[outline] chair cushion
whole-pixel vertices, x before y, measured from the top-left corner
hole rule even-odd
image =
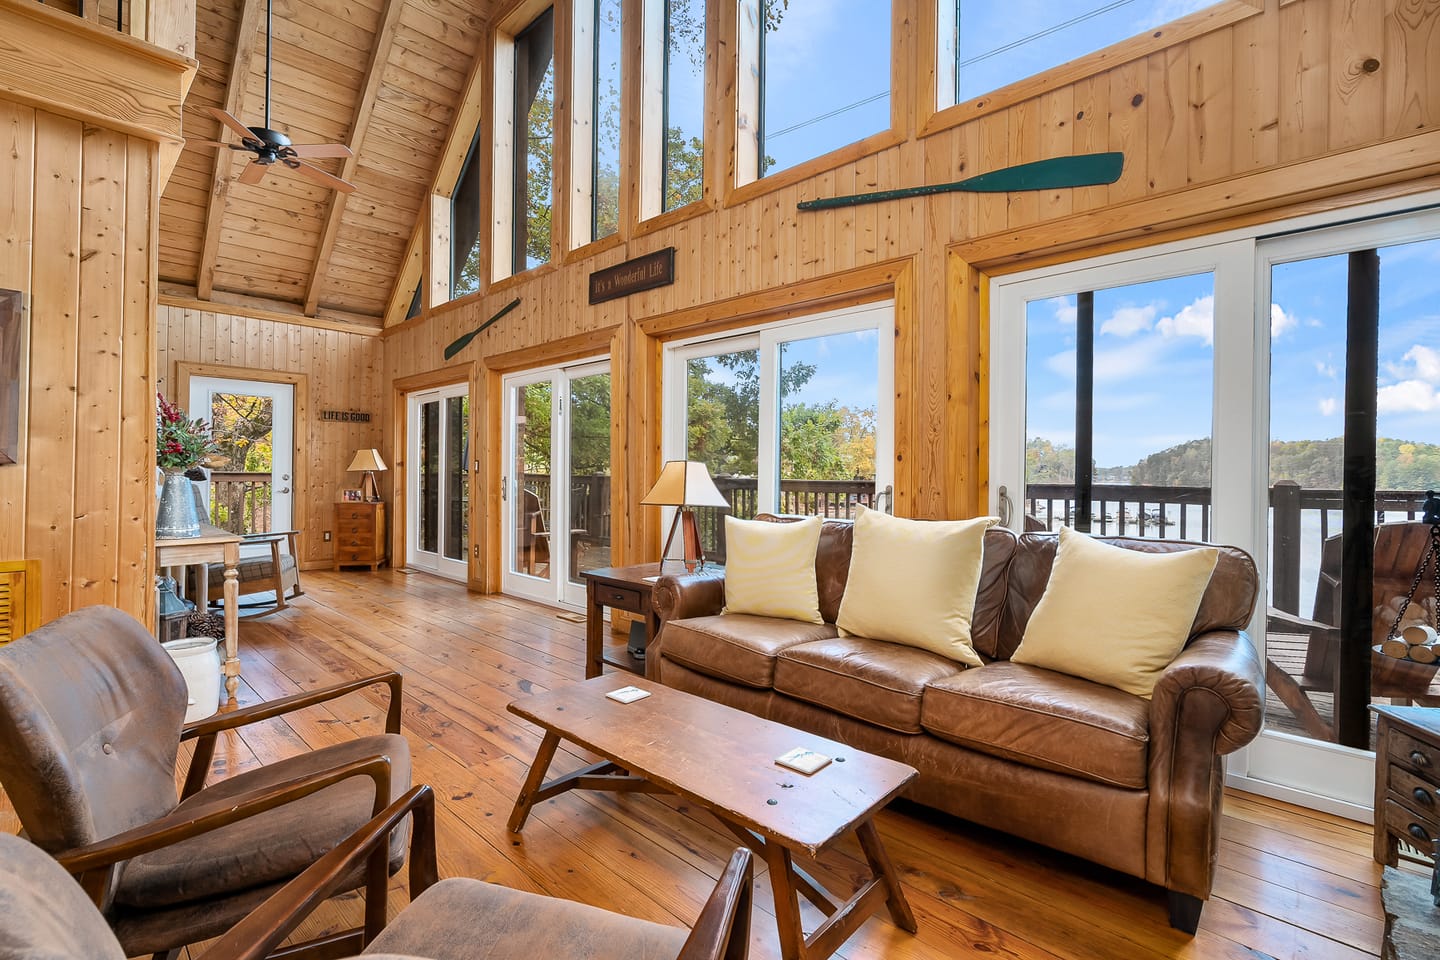
[[[737,614],[682,619],[668,622],[664,627],[663,656],[701,673],[753,687],[768,689],[773,685],[776,655],[788,647],[811,641],[836,637],[837,631],[832,624],[810,624],[797,621]]]
[[[124,866],[114,898],[120,906],[156,908],[227,894],[295,876],[373,817],[373,782],[367,777],[353,777],[302,799],[131,860]],[[376,755],[388,755],[392,764],[391,801],[411,787],[410,753],[407,741],[397,734],[366,737],[305,753],[241,773],[206,788],[179,805],[175,812],[199,815],[231,806],[248,795],[292,779]],[[391,839],[392,870],[403,861],[406,831],[398,829]]]
[[[1100,684],[1040,668],[1009,662],[998,662],[935,681],[925,690],[921,712],[922,728],[940,738],[991,755],[1099,782],[1137,789],[1147,786],[1149,701]]]
[[[777,654],[774,673],[775,691],[900,733],[921,734],[922,695],[928,683],[956,674],[963,668],[952,659],[918,648],[853,636],[809,642],[789,647]]]
[[[0,960],[68,960],[82,957],[97,960],[123,960],[127,956],[102,916],[72,877],[50,856],[26,840],[0,832]]]
[[[236,568],[238,579],[242,582],[261,580],[272,580],[276,573],[273,559],[268,553],[263,556],[258,556],[251,558],[242,558],[237,564]],[[207,564],[208,583],[213,587],[223,586],[224,576],[224,565],[220,563]],[[294,570],[296,565],[295,558],[287,553],[280,553],[280,570],[284,572]]]
[[[528,893],[476,880],[460,878],[443,880],[420,895],[363,951],[362,956],[393,955],[423,957],[432,960],[540,960],[545,957],[569,960],[675,960],[689,935],[687,930],[627,917],[576,902]]]

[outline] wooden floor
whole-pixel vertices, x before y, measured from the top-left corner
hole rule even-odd
[[[415,780],[433,784],[438,796],[441,875],[468,875],[677,925],[692,923],[734,843],[706,813],[679,802],[645,795],[566,794],[537,807],[519,842],[509,837],[504,823],[540,737],[506,710],[507,702],[581,679],[584,624],[558,619],[554,610],[524,601],[467,594],[463,587],[424,574],[386,571],[304,574],[305,596],[276,616],[242,624],[243,705],[387,668],[406,674],[405,731],[413,747]],[[877,819],[919,923],[918,935],[905,934],[880,917],[869,920],[837,956],[929,960],[970,956],[1088,960],[1178,958],[1347,960],[1378,955],[1383,925],[1368,827],[1234,791],[1226,796],[1218,874],[1197,935],[1190,939],[1167,927],[1163,893],[1147,884],[911,804],[898,804]],[[376,692],[259,725],[217,751],[217,774],[229,772],[378,729],[383,722],[383,693]],[[860,850],[852,841],[823,858],[813,871],[834,890],[852,890],[862,875]],[[779,957],[769,884],[760,868],[751,956],[760,960]],[[305,932],[358,919],[358,896],[317,914]],[[552,770],[569,770],[590,759],[562,749]],[[16,829],[12,812],[2,809],[0,827]],[[403,884],[397,881],[393,904],[404,904]]]

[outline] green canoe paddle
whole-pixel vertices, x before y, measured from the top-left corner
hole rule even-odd
[[[1123,153],[1107,152],[1046,159],[1004,168],[954,182],[802,201],[797,205],[799,210],[821,210],[952,192],[1002,192],[1029,191],[1104,185],[1118,181],[1123,167]]]
[[[520,299],[516,298],[496,313],[476,329],[453,341],[444,351],[443,355],[445,360],[451,359],[468,345],[475,337],[519,305]]]

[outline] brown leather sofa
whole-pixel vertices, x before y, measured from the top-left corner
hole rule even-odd
[[[649,676],[670,686],[905,762],[920,771],[905,795],[918,802],[1080,856],[1165,887],[1172,926],[1193,933],[1213,881],[1223,780],[1221,757],[1251,742],[1262,725],[1262,667],[1245,631],[1257,598],[1258,574],[1248,553],[1224,546],[1182,653],[1164,673],[1150,701],[1093,682],[1009,661],[1047,584],[1058,541],[1053,535],[988,531],[973,623],[974,645],[987,664],[973,669],[923,650],[854,636],[840,637],[834,624],[845,587],[853,539],[850,521],[826,520],[816,555],[822,625],[746,615],[723,615],[723,573],[660,578],[653,601],[663,625],[647,656]],[[1158,553],[1192,549],[1194,543],[1104,537],[1118,547]]]

